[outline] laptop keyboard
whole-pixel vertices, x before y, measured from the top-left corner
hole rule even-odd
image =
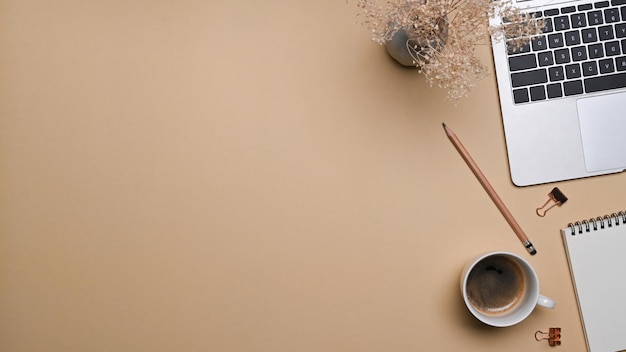
[[[514,100],[516,104],[556,99],[565,97],[626,87],[626,0],[613,0],[572,6],[555,7],[536,14],[544,19],[546,26],[542,34],[533,38],[529,43],[519,50],[508,49],[508,60]]]

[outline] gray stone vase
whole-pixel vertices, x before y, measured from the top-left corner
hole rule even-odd
[[[405,29],[400,29],[393,35],[391,39],[385,42],[385,47],[389,55],[402,65],[416,67],[417,65],[409,50],[413,50],[415,56],[427,50],[432,50],[431,48],[438,48],[444,46],[448,36],[448,23],[446,18],[439,23],[438,41],[431,39],[429,43],[425,42],[429,39],[422,40],[415,38],[410,38]]]

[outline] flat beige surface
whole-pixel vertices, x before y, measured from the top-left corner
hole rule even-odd
[[[428,87],[420,75],[395,65],[356,22],[354,5],[341,0],[201,1],[197,0],[143,1],[0,0],[0,351],[338,351],[586,351],[559,229],[569,222],[626,209],[626,174],[558,183],[570,201],[541,219],[534,212],[554,185],[517,188],[510,182],[493,73],[456,108],[443,99],[444,91]],[[539,273],[543,293],[558,301],[555,311],[538,308],[528,320],[512,328],[496,329],[480,325],[464,308],[457,285],[462,267],[472,257],[487,250],[507,250],[526,256]],[[444,121],[455,130],[538,250],[536,257],[529,256],[446,137],[440,124]],[[563,328],[563,345],[555,349],[533,338],[535,331],[557,326]],[[488,46],[477,51],[490,68],[492,63]]]

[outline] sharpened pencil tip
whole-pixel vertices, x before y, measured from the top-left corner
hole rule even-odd
[[[445,132],[448,137],[452,137],[453,133],[450,128],[449,129],[445,123],[442,123],[443,128]]]

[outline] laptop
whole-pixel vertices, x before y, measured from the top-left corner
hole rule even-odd
[[[542,16],[546,23],[544,33],[533,38],[529,44],[520,50],[508,50],[505,41],[494,41],[492,46],[511,177],[516,186],[526,186],[621,172],[626,168],[626,0],[532,1],[516,1],[515,6]]]

